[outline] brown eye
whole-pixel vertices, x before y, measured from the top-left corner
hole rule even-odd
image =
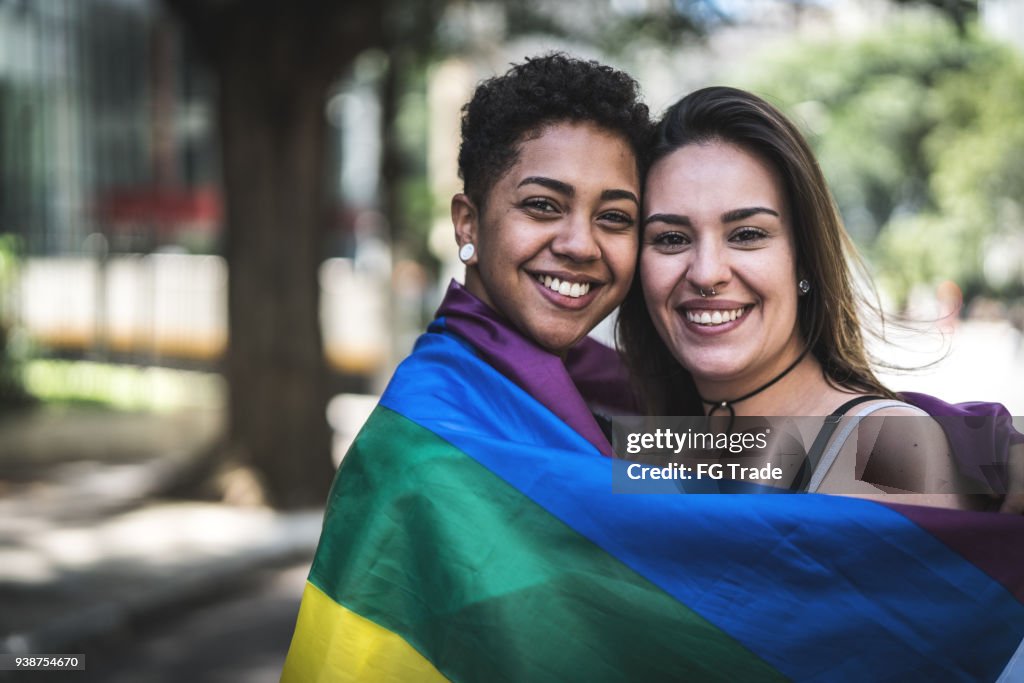
[[[557,213],[559,209],[553,202],[545,198],[531,198],[522,202],[521,206],[526,209],[534,213],[541,214],[548,214]]]
[[[625,213],[618,211],[611,211],[603,214],[598,218],[603,222],[612,223],[619,227],[632,227],[635,223],[633,217]]]
[[[690,239],[686,234],[676,231],[670,231],[657,234],[650,242],[653,247],[661,251],[668,252],[680,251],[690,244]]]
[[[759,228],[749,226],[740,228],[734,232],[730,238],[730,241],[741,244],[753,244],[769,237],[767,232]]]

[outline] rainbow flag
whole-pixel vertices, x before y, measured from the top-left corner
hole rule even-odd
[[[343,463],[330,496],[321,540],[308,581],[282,680],[288,683],[324,681],[553,681],[1010,681],[1024,678],[1024,519],[1008,515],[932,510],[820,495],[613,495],[612,461],[547,408],[488,364],[461,338],[441,332],[425,334],[397,373]]]

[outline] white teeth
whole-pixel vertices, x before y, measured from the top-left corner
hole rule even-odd
[[[740,308],[731,310],[697,311],[686,311],[687,319],[691,322],[702,325],[711,326],[718,325],[733,321],[742,316],[745,312],[745,308]]]
[[[546,287],[564,296],[574,298],[578,298],[589,293],[591,287],[590,283],[571,282],[545,275],[538,275],[537,280]]]

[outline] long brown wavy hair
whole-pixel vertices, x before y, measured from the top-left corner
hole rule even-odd
[[[853,268],[866,271],[844,227],[824,177],[810,147],[795,125],[771,104],[749,92],[729,87],[710,87],[693,92],[671,107],[658,125],[646,166],[649,170],[658,160],[687,145],[720,142],[731,143],[769,163],[779,175],[792,217],[798,272],[811,283],[810,293],[798,301],[798,324],[804,340],[824,370],[826,381],[837,388],[896,398],[876,377],[867,353],[858,311],[866,307],[881,318],[879,307],[858,293],[853,284]],[[656,331],[645,304],[638,267],[630,290],[620,309],[616,340],[634,379],[641,403],[649,415],[704,414],[692,377],[680,366]]]

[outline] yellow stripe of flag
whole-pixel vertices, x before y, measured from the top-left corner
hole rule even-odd
[[[372,683],[440,683],[449,681],[434,666],[400,636],[336,603],[317,587],[307,581],[301,604],[295,631],[282,675],[281,683],[319,683],[353,681]]]

